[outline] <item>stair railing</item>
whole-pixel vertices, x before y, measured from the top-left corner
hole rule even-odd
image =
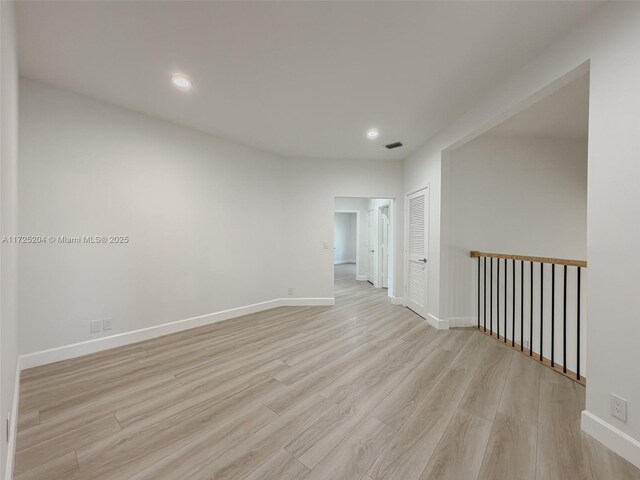
[[[582,287],[582,269],[587,267],[587,261],[472,251],[469,257],[477,259],[477,329],[518,350],[550,368],[582,384],[586,383],[583,364],[584,346],[584,317],[581,293]],[[569,281],[575,298],[569,298],[567,287]],[[551,286],[545,289],[545,278],[550,274]],[[567,304],[572,302],[576,303],[568,314]],[[534,313],[536,303],[540,308]],[[560,302],[555,301],[559,293]],[[560,284],[556,283],[558,275]]]

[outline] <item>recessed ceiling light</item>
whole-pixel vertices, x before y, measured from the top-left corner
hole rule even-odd
[[[174,86],[180,90],[187,91],[192,88],[192,83],[190,79],[186,76],[182,74],[176,74],[171,76],[171,81]]]
[[[367,132],[367,138],[372,140],[377,138],[379,136],[379,132],[378,129],[374,128],[370,128]]]

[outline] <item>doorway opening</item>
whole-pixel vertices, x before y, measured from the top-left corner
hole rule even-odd
[[[334,265],[345,264],[357,264],[357,233],[359,212],[343,211],[334,213]]]
[[[587,290],[588,269],[572,263],[587,261],[587,211],[589,104],[589,72],[584,72],[517,113],[479,135],[448,150],[446,160],[442,162],[441,219],[441,258],[440,315],[454,327],[482,327],[482,331],[528,351],[533,356],[586,377],[586,329],[588,313],[584,294]],[[470,256],[470,251],[491,253],[487,256]]]
[[[367,288],[379,289],[388,296],[393,297],[394,267],[394,238],[395,204],[394,199],[355,197],[336,197],[334,211],[334,276],[337,302],[341,294]]]

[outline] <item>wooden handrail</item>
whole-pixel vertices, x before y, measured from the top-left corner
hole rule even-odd
[[[479,257],[498,258],[531,262],[554,264],[571,266],[582,267],[587,267],[587,261],[582,260],[564,259],[519,255],[496,253],[490,253],[475,251],[470,251],[470,257],[475,258]]]

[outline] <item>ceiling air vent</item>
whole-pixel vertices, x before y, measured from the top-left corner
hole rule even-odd
[[[400,142],[394,142],[396,143],[391,143],[384,146],[388,149],[394,149],[402,146],[404,145]]]

